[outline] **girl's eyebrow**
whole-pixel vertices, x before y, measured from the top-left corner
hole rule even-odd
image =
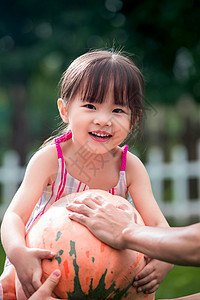
[[[124,103],[118,104],[114,103],[115,106],[121,107],[125,107],[129,108],[129,107],[128,103]]]
[[[99,101],[95,101],[95,98],[87,96],[84,96],[80,98],[81,101],[86,102],[94,102],[94,103]]]
[[[125,103],[120,103],[122,104],[115,104],[116,106],[120,106],[124,107],[129,106]]]
[[[97,97],[96,99],[94,96],[90,96],[86,94],[87,95],[82,95],[80,98],[81,101],[84,102],[93,103],[100,104],[106,102],[106,100],[105,99],[101,100]],[[115,99],[113,99],[113,105],[119,107],[129,108],[129,104],[128,101],[123,101],[123,103],[116,103]]]

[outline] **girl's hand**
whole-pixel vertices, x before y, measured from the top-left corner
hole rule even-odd
[[[173,265],[158,260],[147,258],[147,264],[143,269],[143,270],[138,273],[135,278],[133,284],[134,287],[136,287],[138,292],[144,292],[145,294],[149,294],[155,292],[166,276],[169,271],[173,268]]]
[[[39,249],[23,247],[24,248],[18,249],[16,251],[16,259],[14,263],[19,280],[22,286],[24,292],[27,298],[28,298],[42,285],[41,280],[42,273],[41,264],[41,260],[44,259],[52,259],[55,255],[55,254],[48,250]]]

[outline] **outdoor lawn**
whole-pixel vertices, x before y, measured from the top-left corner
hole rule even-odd
[[[200,292],[200,268],[194,267],[189,267],[175,266],[173,269],[167,276],[161,285],[156,294],[156,299],[162,299],[180,297],[188,295],[195,293]]]
[[[179,297],[190,294],[200,292],[200,268],[190,267],[175,266],[172,271],[168,274],[164,281],[158,290],[156,294],[156,299],[162,299]],[[0,273],[2,273],[5,256],[4,252],[2,248],[2,245],[0,243]]]

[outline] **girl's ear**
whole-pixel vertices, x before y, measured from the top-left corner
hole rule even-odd
[[[69,120],[67,114],[67,109],[62,98],[59,98],[57,101],[58,109],[61,117],[64,123],[69,123]]]

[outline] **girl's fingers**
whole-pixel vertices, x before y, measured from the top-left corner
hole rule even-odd
[[[41,270],[38,270],[34,272],[32,282],[33,288],[34,286],[35,291],[40,288],[41,284],[42,285],[41,281],[41,277],[42,273],[41,275]]]
[[[149,294],[154,292],[159,288],[159,284],[156,284],[153,288],[149,289],[148,288],[145,292],[145,294]]]
[[[142,287],[142,291],[146,294],[150,294],[153,293],[159,288],[159,284],[155,283],[157,282],[153,282],[150,284],[148,284]]]
[[[24,284],[22,287],[26,297],[29,298],[35,291],[34,286],[33,288],[32,284],[28,284],[25,286]]]
[[[150,275],[148,276],[136,281],[134,281],[133,285],[136,287],[144,286],[144,285],[149,283],[150,282],[154,280],[154,277]]]
[[[51,259],[57,254],[50,251],[51,250],[41,249],[32,249],[35,251],[35,255],[40,259]]]
[[[145,278],[149,278],[152,277],[152,280],[154,275],[153,274],[154,270],[155,271],[153,267],[148,264],[135,276],[135,281],[138,282],[144,279],[145,281]]]

